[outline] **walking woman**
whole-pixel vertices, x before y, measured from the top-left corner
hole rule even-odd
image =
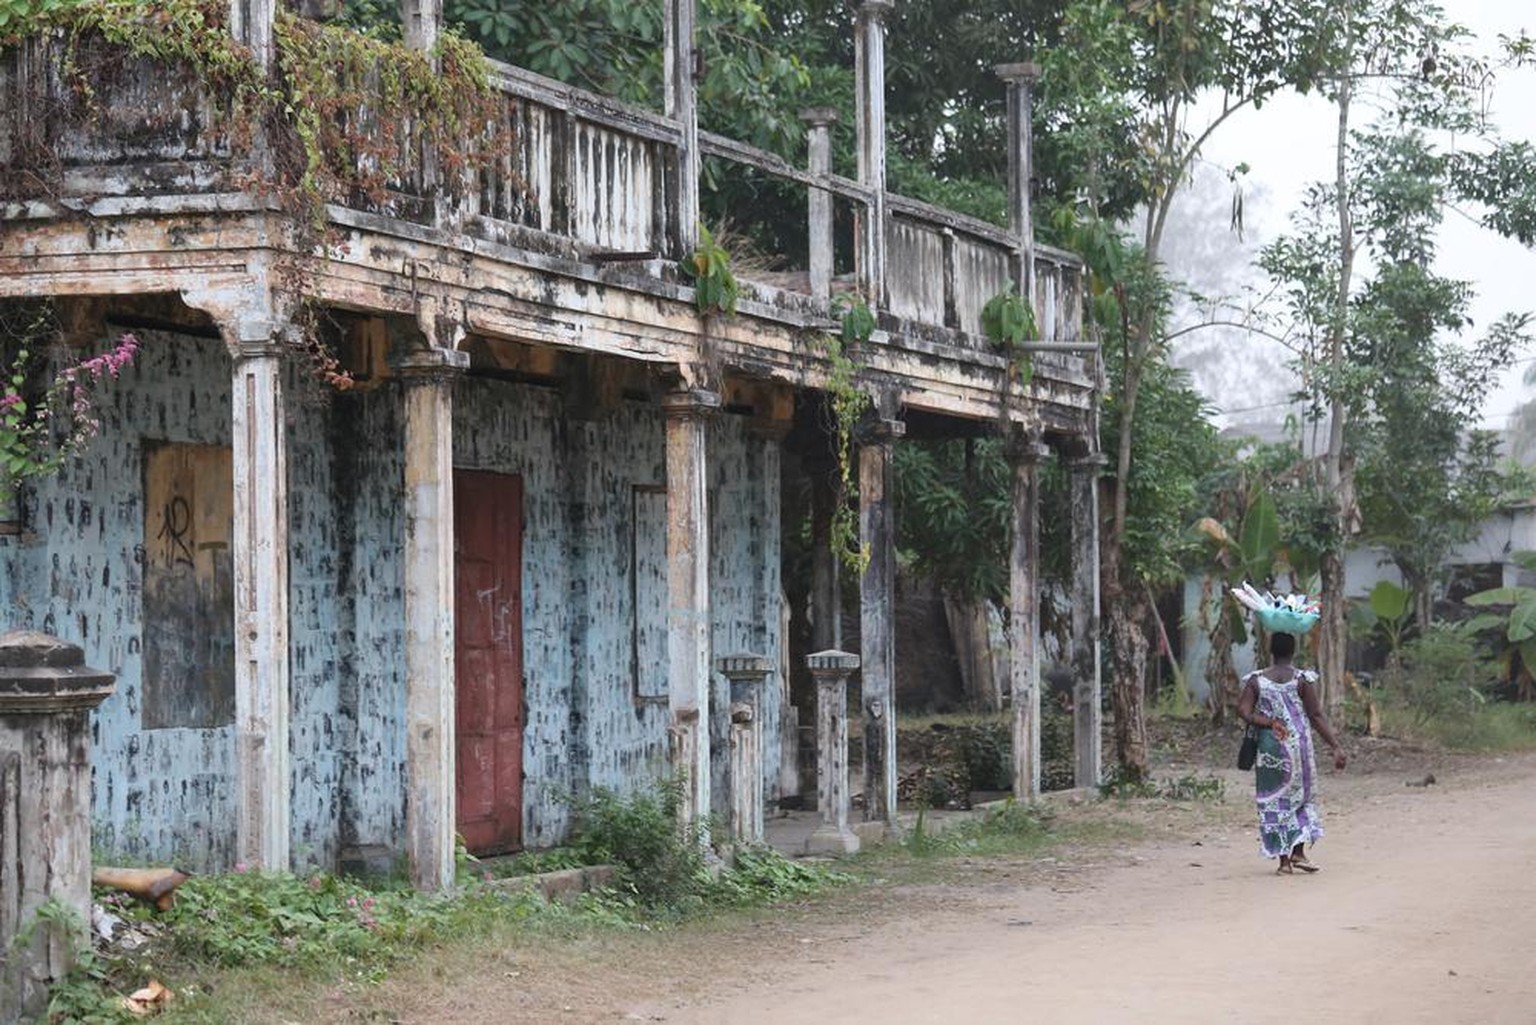
[[[1245,679],[1238,706],[1239,718],[1259,728],[1259,747],[1254,771],[1261,847],[1264,857],[1280,859],[1277,874],[1292,874],[1298,869],[1309,874],[1318,871],[1304,850],[1323,835],[1316,788],[1316,765],[1311,727],[1315,729],[1332,751],[1334,768],[1344,770],[1348,759],[1322,709],[1316,673],[1293,666],[1296,639],[1294,634],[1279,632],[1270,635],[1271,666],[1249,674]]]

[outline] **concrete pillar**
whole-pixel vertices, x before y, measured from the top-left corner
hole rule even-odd
[[[998,65],[996,71],[1006,84],[1007,104],[1009,208],[1011,230],[1019,240],[1020,254],[1016,282],[1020,295],[1028,298],[1032,304],[1036,302],[1034,280],[1034,241],[1031,207],[1032,143],[1032,86],[1039,76],[1039,67],[1034,61]]]
[[[411,881],[417,889],[436,892],[454,885],[456,818],[455,736],[454,547],[452,411],[452,383],[468,364],[468,353],[435,347],[410,353],[398,366],[404,385],[405,566],[406,770],[406,844]]]
[[[113,692],[113,675],[84,666],[81,648],[42,633],[17,631],[0,635],[0,1024],[43,1019],[50,982],[68,974],[78,942],[88,942],[90,909],[91,831],[90,711]],[[38,911],[52,901],[74,912],[83,931],[78,937],[54,923],[39,922]],[[31,929],[29,942],[19,942],[18,933]]]
[[[807,840],[806,854],[840,854],[857,852],[861,843],[849,825],[850,795],[849,791],[847,689],[848,676],[860,666],[860,656],[832,649],[807,656],[807,664],[817,684],[818,796],[821,823]]]
[[[230,28],[235,39],[248,45],[263,68],[270,66],[274,53],[273,33],[277,0],[230,0]]]
[[[676,204],[678,258],[685,257],[697,247],[699,218],[699,181],[701,170],[695,72],[699,65],[695,43],[696,0],[664,0],[664,113],[679,124],[681,135],[678,154]]]
[[[404,43],[411,49],[430,51],[436,47],[442,29],[443,9],[442,0],[400,0],[400,11]]]
[[[894,6],[893,0],[863,0],[858,10],[855,45],[855,57],[859,180],[871,193],[867,214],[861,226],[861,271],[867,301],[873,309],[887,306],[886,287],[887,246],[885,68],[884,45],[885,34],[884,17]]]
[[[673,770],[685,779],[681,818],[686,828],[706,829],[711,806],[709,703],[712,670],[706,454],[707,420],[721,404],[717,394],[699,388],[671,393],[664,399],[666,430],[669,704],[672,714]]]
[[[835,482],[836,466],[830,459],[807,459],[805,469],[811,483],[811,596],[812,646],[817,650],[842,649],[841,614],[841,570],[839,553],[833,549],[832,528],[839,495]]]
[[[1071,572],[1071,626],[1074,691],[1074,782],[1076,787],[1097,787],[1101,781],[1102,749],[1099,536],[1098,480],[1107,459],[1102,453],[1094,452],[1070,460]]]
[[[237,860],[254,867],[285,871],[290,867],[290,776],[289,753],[290,713],[288,631],[288,523],[286,465],[286,413],[281,381],[283,370],[281,345],[272,340],[271,325],[247,320],[237,329],[259,337],[240,339],[235,346],[232,397],[233,530],[232,560],[235,603],[236,751],[238,782]]]
[[[762,844],[764,827],[763,728],[762,687],[773,665],[768,658],[749,653],[719,658],[717,668],[731,683],[731,792],[730,811],[732,840],[737,843]]]
[[[862,726],[864,742],[865,821],[885,822],[888,828],[896,824],[896,773],[894,584],[896,571],[892,455],[895,440],[904,434],[905,425],[898,420],[886,419],[877,421],[862,438],[859,450],[860,547],[867,557],[860,584]]]
[[[808,192],[808,264],[810,292],[814,299],[830,300],[834,260],[834,206],[832,193],[826,189],[813,187]],[[799,117],[808,125],[808,171],[819,178],[829,177],[832,169],[830,127],[838,121],[837,110],[830,108],[812,108],[801,111]]]
[[[1010,683],[1013,706],[1014,794],[1020,800],[1032,800],[1040,794],[1041,767],[1040,750],[1039,537],[1039,468],[1049,451],[1034,434],[1025,434],[1015,426],[1008,453],[1013,471],[1009,606]]]

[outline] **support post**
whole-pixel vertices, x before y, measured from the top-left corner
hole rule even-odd
[[[806,854],[840,854],[857,852],[860,845],[859,837],[849,828],[849,807],[847,681],[852,672],[859,668],[860,656],[832,649],[807,656],[807,665],[817,683],[818,797],[821,823],[806,841]]]
[[[867,302],[874,309],[888,306],[886,291],[887,242],[885,68],[884,45],[885,34],[884,17],[894,6],[893,0],[864,0],[859,7],[856,26],[855,57],[859,180],[871,193],[866,215],[861,225],[861,274]]]
[[[400,0],[400,10],[403,36],[406,46],[412,49],[430,52],[436,48],[441,31],[443,16],[443,0]]]
[[[1070,461],[1071,543],[1071,624],[1074,695],[1074,784],[1080,788],[1097,787],[1101,781],[1102,749],[1102,706],[1101,683],[1099,536],[1098,480],[1107,459],[1102,453],[1091,452]]]
[[[250,47],[259,65],[264,69],[270,67],[274,54],[274,25],[277,0],[230,0],[230,28],[234,38]]]
[[[832,192],[812,185],[808,194],[808,265],[810,292],[813,298],[830,301],[834,259],[834,213]],[[808,172],[819,179],[828,178],[832,169],[830,128],[839,118],[834,108],[810,108],[800,112],[799,117],[808,125]]]
[[[678,147],[676,205],[678,259],[685,257],[696,248],[698,241],[699,211],[699,181],[701,170],[695,72],[699,65],[695,45],[695,16],[696,0],[665,0],[664,18],[665,50],[664,67],[665,115],[678,123],[681,135]]]
[[[895,440],[904,434],[905,424],[891,418],[877,421],[866,434],[859,448],[860,542],[867,559],[860,583],[860,609],[862,672],[862,720],[864,743],[864,820],[885,823],[888,829],[896,825],[896,773],[894,588],[895,576],[895,526],[892,502],[892,455]]]
[[[0,635],[0,1024],[44,1019],[51,982],[67,976],[74,960],[77,938],[55,921],[40,922],[37,915],[46,903],[55,902],[76,913],[82,923],[90,922],[91,822],[90,711],[113,692],[113,675],[84,666],[81,648],[42,633],[17,631]],[[17,934],[31,931],[26,943]]]
[[[286,480],[286,419],[282,385],[282,359],[272,323],[244,320],[237,327],[232,391],[233,531],[232,559],[235,600],[236,730],[238,788],[237,859],[250,866],[285,872],[290,866],[290,786],[289,753],[290,711],[288,640],[288,520]]]
[[[1008,454],[1013,471],[1009,606],[1010,687],[1013,705],[1014,793],[1018,800],[1033,800],[1039,796],[1041,776],[1040,739],[1039,550],[1039,468],[1049,451],[1034,434],[1027,434],[1015,427]]]
[[[762,687],[773,665],[768,658],[749,653],[720,658],[716,666],[731,684],[731,836],[735,843],[762,844],[764,835],[764,783],[762,767],[763,735]]]
[[[398,366],[404,385],[405,512],[406,722],[406,824],[408,861],[412,884],[422,891],[442,891],[454,885],[456,817],[453,450],[452,439],[452,383],[469,364],[467,352],[434,347],[410,353]]]
[[[682,818],[685,828],[705,834],[711,807],[710,720],[711,656],[711,619],[709,585],[709,523],[707,497],[706,446],[707,420],[720,405],[719,395],[701,388],[670,393],[664,401],[666,432],[669,699],[674,770],[684,778]]]
[[[1034,61],[998,65],[995,72],[1007,84],[1008,176],[1010,228],[1019,241],[1019,263],[1015,283],[1021,296],[1026,297],[1033,307],[1038,304],[1035,289],[1035,249],[1031,207],[1032,147],[1032,86],[1039,76],[1039,67]]]

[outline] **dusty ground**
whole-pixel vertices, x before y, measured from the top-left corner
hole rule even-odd
[[[1242,774],[1227,771],[1228,799],[1219,805],[1154,801],[1061,803],[1057,821],[1094,840],[1061,847],[1038,859],[946,863],[933,875],[859,890],[801,907],[657,934],[613,935],[482,951],[484,956],[399,976],[379,990],[339,999],[314,1020],[483,1023],[663,1021],[677,1023],[926,1022],[1341,1022],[1536,1023],[1536,974],[1529,969],[1536,919],[1536,757],[1460,759],[1360,740],[1349,772],[1324,776],[1326,838],[1316,849],[1319,875],[1280,878],[1257,855]],[[1194,731],[1161,765],[1173,776],[1228,753],[1223,739],[1209,749]],[[1409,786],[1433,772],[1434,785]]]

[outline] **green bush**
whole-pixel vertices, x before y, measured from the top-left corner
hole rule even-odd
[[[681,781],[670,781],[625,797],[601,788],[576,804],[575,847],[589,863],[605,863],[615,865],[621,885],[631,888],[643,906],[653,910],[684,910],[700,901],[707,882],[701,834],[696,830],[686,834],[679,821]]]
[[[1416,725],[1422,726],[1430,722],[1466,724],[1487,704],[1480,690],[1497,679],[1497,669],[1474,639],[1452,626],[1438,625],[1403,646],[1400,667],[1384,674],[1387,700],[1401,705],[1411,714]]]

